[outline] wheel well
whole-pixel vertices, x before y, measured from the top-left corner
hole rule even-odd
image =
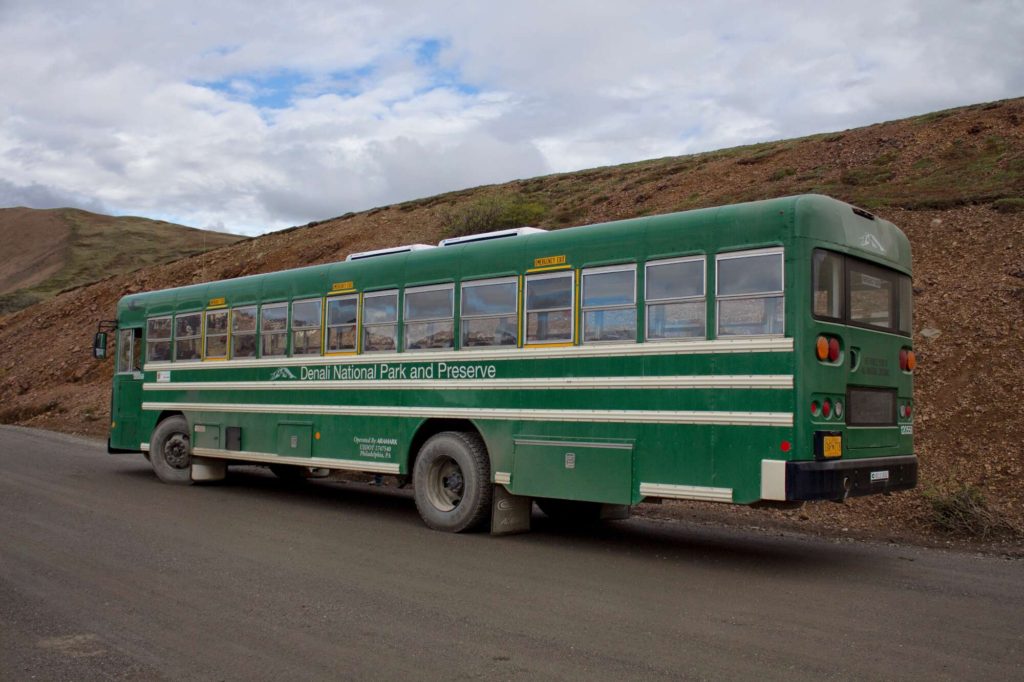
[[[161,412],[158,417],[154,426],[154,428],[168,418],[175,416],[180,416],[184,417],[183,413],[179,411],[174,411],[166,410]]]
[[[428,419],[420,425],[411,441],[407,459],[408,463],[407,472],[411,477],[416,457],[420,449],[427,440],[438,433],[449,431],[459,431],[476,433],[486,442],[479,430],[472,421],[456,419]]]

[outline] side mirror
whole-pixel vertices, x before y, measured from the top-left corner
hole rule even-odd
[[[101,359],[105,359],[107,356],[107,332],[97,332],[94,337],[93,352],[94,358]]]

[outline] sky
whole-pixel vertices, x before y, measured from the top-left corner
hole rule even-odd
[[[74,207],[111,214],[141,216],[250,235],[452,190],[553,173],[703,151],[854,127],[962,105],[1024,96],[1024,0],[811,2],[531,0],[325,2],[319,1],[0,0],[0,206]]]

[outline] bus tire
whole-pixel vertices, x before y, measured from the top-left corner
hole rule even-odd
[[[432,529],[448,532],[473,531],[486,525],[491,510],[492,494],[489,460],[485,444],[478,434],[469,432],[445,431],[429,438],[420,449],[414,465],[413,478],[415,503],[422,520]]]
[[[150,442],[150,462],[158,478],[164,483],[180,485],[192,485],[191,472],[191,448],[188,422],[181,416],[172,416],[160,422],[154,430]]]
[[[556,523],[567,525],[584,525],[596,523],[601,520],[601,503],[547,498],[535,498],[535,502],[544,514]]]

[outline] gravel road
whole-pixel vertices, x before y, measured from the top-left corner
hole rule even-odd
[[[260,468],[240,468],[225,485],[182,487],[160,485],[141,455],[108,455],[97,442],[17,427],[0,427],[0,680],[175,679],[735,679],[1024,679],[1024,562],[933,550],[823,540],[692,524],[635,519],[585,531],[558,529],[537,514],[531,534],[509,537],[440,534],[422,526],[409,492],[354,483],[317,482],[290,488]]]

